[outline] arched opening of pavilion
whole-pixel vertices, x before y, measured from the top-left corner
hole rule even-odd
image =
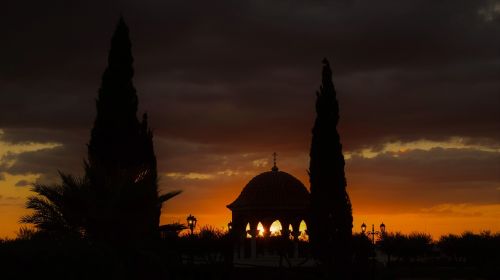
[[[257,238],[267,239],[279,237],[287,239],[291,239],[294,244],[293,257],[298,257],[298,242],[308,240],[306,226],[308,218],[309,200],[309,193],[306,187],[296,178],[288,173],[279,170],[275,163],[271,171],[265,172],[258,175],[249,181],[235,201],[227,206],[232,212],[232,233],[234,240],[234,254],[235,258],[245,258],[246,254],[245,250],[251,250],[249,255],[252,259],[257,257]],[[245,246],[246,237],[250,239],[250,246]]]
[[[281,236],[282,230],[282,226],[279,220],[277,220],[273,222],[270,227],[270,235],[273,236]]]

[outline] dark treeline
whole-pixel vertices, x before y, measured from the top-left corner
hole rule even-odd
[[[433,241],[430,235],[423,233],[414,233],[406,235],[399,233],[389,233],[383,236],[377,244],[378,248],[388,257],[386,261],[389,265],[397,263],[409,263],[434,261],[438,259],[442,262],[458,266],[467,265],[485,265],[500,264],[500,256],[498,252],[500,249],[500,233],[493,234],[486,231],[477,234],[470,232],[465,232],[460,235],[451,234],[442,236],[437,241]]]
[[[328,279],[313,267],[290,267],[284,260],[281,267],[273,268],[256,267],[250,268],[236,268],[232,266],[232,243],[231,236],[228,232],[206,227],[194,234],[185,234],[180,236],[174,231],[165,233],[154,249],[143,248],[139,250],[124,246],[119,248],[89,242],[84,239],[67,238],[63,239],[47,239],[26,229],[20,231],[16,240],[0,240],[0,259],[6,279],[15,278],[49,277],[56,279],[127,278],[162,277],[166,279],[249,279],[255,278],[268,279],[285,275],[288,279]],[[447,235],[434,242],[429,234],[421,233],[402,234],[398,233],[389,233],[385,235],[373,245],[370,238],[361,234],[354,234],[352,244],[353,256],[352,273],[353,279],[369,278],[374,276],[378,279],[397,279],[401,277],[458,277],[475,277],[485,279],[495,279],[500,267],[500,233],[492,234],[488,232],[477,233],[465,232],[460,235]],[[261,242],[268,242],[267,250],[274,250],[283,245],[281,238],[276,238]],[[308,242],[301,242],[301,253],[308,258],[312,257],[309,250]],[[292,241],[285,246],[292,247]]]
[[[447,279],[457,277],[464,278],[495,279],[500,272],[500,233],[492,233],[485,231],[480,233],[465,232],[459,235],[453,234],[445,235],[434,241],[429,234],[418,232],[407,234],[397,233],[385,233],[374,245],[368,235],[358,234],[353,235],[354,257],[354,266],[353,275],[356,279],[373,276],[375,274],[378,279],[397,279],[401,277],[436,277],[440,279]]]

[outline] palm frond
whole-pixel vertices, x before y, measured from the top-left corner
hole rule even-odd
[[[23,223],[34,224],[38,228],[42,230],[59,230],[65,228],[66,223],[62,214],[57,208],[57,207],[48,200],[44,198],[37,196],[31,196],[26,203],[26,208],[34,210],[34,213],[21,217],[20,222]]]
[[[159,196],[158,199],[160,203],[162,203],[178,195],[183,192],[180,190],[175,190],[177,191],[172,191],[165,194]]]
[[[61,186],[57,185],[50,186],[39,184],[35,184],[32,189],[32,191],[36,193],[40,196],[45,198],[52,203],[57,205],[61,203],[62,197],[62,191]]]
[[[169,232],[173,232],[177,233],[185,229],[187,229],[187,226],[183,224],[176,222],[174,223],[162,225],[159,227],[160,231]]]
[[[80,228],[82,224],[82,215],[84,211],[83,207],[85,204],[85,196],[83,190],[86,183],[85,179],[79,179],[71,175],[67,175],[60,172],[61,184],[51,185],[35,184],[32,189],[37,195],[29,197],[26,203],[26,208],[34,210],[32,214],[22,216],[19,223],[32,224],[38,229],[44,231],[62,231],[67,232]]]

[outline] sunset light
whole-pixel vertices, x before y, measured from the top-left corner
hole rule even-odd
[[[281,235],[282,226],[280,222],[277,220],[272,223],[270,228],[271,236],[277,236]]]
[[[264,227],[263,226],[261,222],[259,222],[257,226],[258,234],[259,237],[263,237],[265,233]]]

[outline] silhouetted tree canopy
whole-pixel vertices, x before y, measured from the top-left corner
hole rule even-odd
[[[351,245],[352,231],[352,213],[350,200],[346,190],[346,181],[344,171],[345,163],[339,136],[336,127],[339,121],[339,107],[332,78],[332,72],[328,61],[323,59],[322,84],[317,94],[316,107],[317,114],[312,133],[312,141],[310,153],[310,162],[309,173],[311,188],[311,216],[309,228],[312,251],[316,258],[327,263],[333,262],[334,266],[341,271],[348,271],[352,253]]]
[[[393,256],[400,261],[409,262],[414,261],[418,258],[426,257],[431,255],[434,244],[430,235],[425,233],[416,232],[406,235],[399,232],[394,233],[385,233],[382,237],[378,244],[382,252],[386,253],[388,263],[390,263]]]
[[[133,60],[128,28],[121,17],[112,38],[107,67],[103,75],[98,97],[96,102],[97,114],[91,134],[91,138],[88,147],[88,163],[86,169],[86,175],[94,191],[97,210],[103,215],[96,215],[97,220],[89,221],[89,234],[97,238],[114,239],[121,237],[126,239],[133,238],[141,239],[154,237],[158,232],[161,203],[158,197],[156,159],[153,148],[152,133],[148,126],[146,113],[141,122],[137,118],[138,99],[132,80],[134,71],[132,66]]]
[[[500,263],[500,257],[498,253],[500,250],[500,233],[492,234],[491,232],[485,231],[478,234],[475,234],[471,232],[465,232],[460,235],[452,234],[445,235],[440,238],[437,244],[443,253],[451,258],[454,262],[464,264],[476,264],[496,263],[496,264]]]

